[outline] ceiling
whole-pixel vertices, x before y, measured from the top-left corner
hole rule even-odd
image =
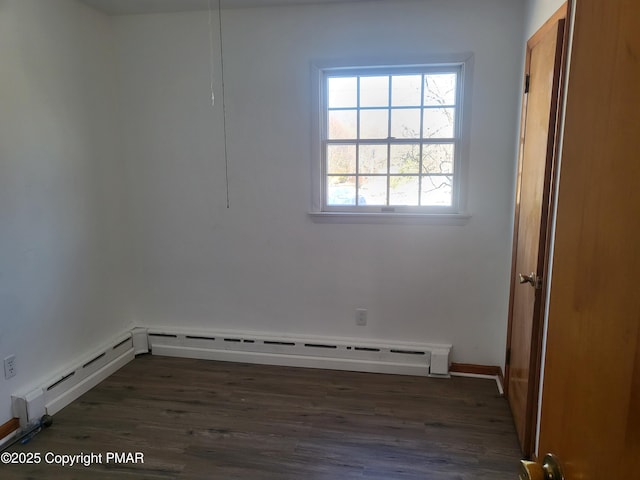
[[[80,1],[105,13],[112,15],[119,15],[149,13],[161,13],[200,10],[206,10],[209,6],[209,1],[213,9],[218,9],[218,0],[80,0]],[[358,1],[367,1],[365,0],[220,0],[222,8],[238,8],[281,5],[315,4],[324,3],[338,3]]]

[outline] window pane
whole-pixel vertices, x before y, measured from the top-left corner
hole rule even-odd
[[[423,145],[423,169],[422,173],[426,173],[430,174],[437,173],[453,173],[454,159],[454,144],[431,144],[429,145]]]
[[[329,77],[327,84],[328,107],[332,108],[353,107],[357,107],[357,77]]]
[[[329,111],[328,115],[329,129],[328,139],[357,139],[357,110],[340,110],[338,111]]]
[[[327,205],[356,205],[356,181],[354,176],[339,176],[335,177],[327,177]]]
[[[360,139],[388,138],[388,110],[384,109],[385,110],[360,110]]]
[[[359,178],[360,184],[359,194],[365,198],[367,205],[387,205],[387,176],[364,176]]]
[[[359,173],[361,174],[380,173],[387,174],[387,145],[368,145],[360,145],[359,150]]]
[[[357,198],[357,205],[366,205],[368,204],[367,199],[365,193],[361,187],[362,187],[362,177],[358,177],[358,181]]]
[[[420,109],[402,109],[398,110],[396,109],[391,111],[391,136],[397,138],[420,138]]]
[[[426,138],[454,138],[454,120],[455,108],[430,108],[424,110],[423,137]]]
[[[355,145],[327,145],[327,174],[347,174],[354,175],[356,172],[356,149]]]
[[[421,201],[421,205],[426,206],[452,206],[452,188],[453,176],[422,176]]]
[[[360,82],[360,107],[374,107],[389,106],[389,76],[384,76],[382,77],[361,77]]]
[[[456,88],[457,74],[429,74],[425,76],[424,104],[436,106],[439,105],[456,105]]]
[[[324,105],[321,143],[324,149],[321,169],[324,173],[323,186],[324,204],[328,211],[378,211],[385,206],[396,206],[398,212],[432,212],[438,208],[430,209],[425,207],[452,207],[459,196],[453,192],[453,181],[457,182],[457,145],[461,140],[461,82],[462,70],[454,65],[415,65],[382,66],[324,69]],[[358,205],[377,207],[359,209]]]
[[[392,106],[421,106],[421,89],[422,75],[407,75],[403,76],[392,76]]]
[[[419,176],[390,176],[390,205],[409,205],[413,206],[418,205],[419,197]]]
[[[412,144],[410,145],[391,145],[390,149],[391,153],[391,173],[419,173],[419,155],[420,153],[419,144]]]

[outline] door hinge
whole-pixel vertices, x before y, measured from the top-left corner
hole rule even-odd
[[[530,75],[528,74],[526,74],[525,79],[525,87],[524,92],[525,94],[529,93],[530,85]]]
[[[509,347],[506,352],[506,356],[505,363],[506,365],[510,365],[511,354],[511,350]]]

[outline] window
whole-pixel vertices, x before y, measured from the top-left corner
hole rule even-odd
[[[462,102],[464,63],[390,67],[348,68],[325,68],[319,70],[320,109],[319,116],[320,184],[321,212],[379,213],[406,213],[429,214],[460,213],[461,206],[462,148]]]

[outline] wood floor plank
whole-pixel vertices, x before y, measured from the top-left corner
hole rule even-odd
[[[54,416],[54,425],[25,445],[17,445],[10,451],[66,454],[120,452],[143,452],[145,463],[131,464],[97,463],[69,468],[49,464],[0,466],[1,479],[135,479],[352,480],[511,480],[516,477],[520,451],[507,403],[498,393],[494,381],[470,378],[443,379],[227,363],[146,355],[136,359]]]

